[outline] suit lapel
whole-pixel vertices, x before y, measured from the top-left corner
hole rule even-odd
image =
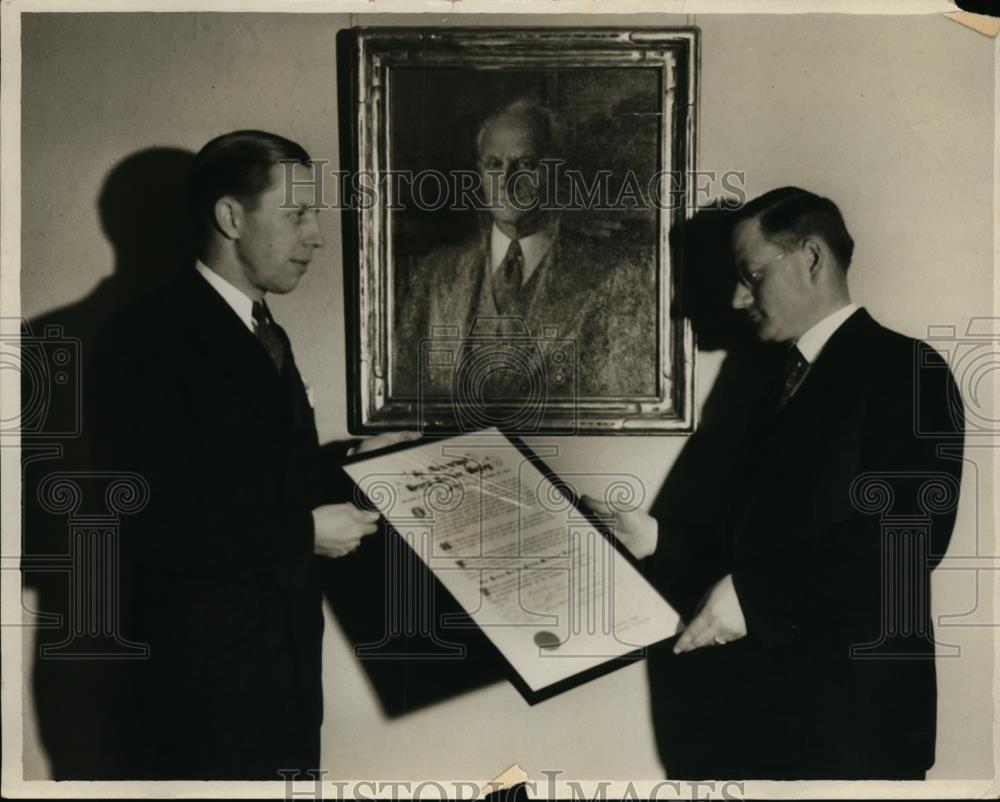
[[[543,335],[543,326],[551,326],[554,320],[561,322],[556,337],[577,339],[586,320],[597,311],[599,304],[604,300],[601,296],[606,276],[600,269],[596,269],[587,245],[563,225],[555,225],[551,247],[531,278],[538,281],[527,314],[532,333],[539,337]]]
[[[193,346],[192,357],[202,363],[220,380],[224,377],[238,387],[251,405],[256,407],[268,417],[280,408],[280,378],[265,350],[232,309],[204,279],[192,271],[183,290],[188,302],[187,313],[183,319]]]
[[[819,403],[828,405],[855,383],[844,382],[844,377],[859,370],[864,352],[865,340],[877,325],[865,309],[859,308],[834,332],[825,345],[794,396],[789,400],[778,414],[778,419],[798,417],[799,413]]]
[[[781,483],[776,477],[803,472],[810,473],[812,483],[821,485],[824,480],[822,474],[831,466],[853,458],[849,434],[856,422],[859,406],[856,402],[867,383],[860,377],[866,366],[863,356],[871,336],[877,325],[864,309],[859,309],[838,328],[825,345],[796,394],[776,413],[765,398],[759,408],[756,424],[749,427],[743,451],[747,458],[740,465],[736,474],[741,490],[735,494],[730,511],[730,528],[737,549],[747,534],[746,525],[748,518],[761,515],[763,510],[799,503],[794,497],[774,498],[771,491]],[[804,528],[815,515],[833,513],[810,502],[809,506],[798,511],[797,518]],[[816,464],[814,458],[819,452],[826,456],[821,464]],[[779,379],[782,371],[776,371],[775,380]]]
[[[554,286],[554,276],[558,272],[555,268],[559,255],[559,241],[557,233],[553,239],[549,248],[532,275],[526,288],[529,294],[528,303],[525,309],[525,316],[531,333],[540,338],[544,336],[542,329],[546,321],[540,318],[547,316],[542,311],[551,309],[553,299],[558,299],[561,288],[563,295],[567,289]],[[565,331],[560,331],[558,336],[565,336]],[[551,318],[548,322],[551,326]],[[534,287],[530,286],[533,281]]]
[[[463,250],[459,262],[451,274],[452,280],[443,288],[441,315],[437,318],[461,326],[459,335],[463,337],[468,334],[476,313],[485,275],[487,250],[485,237],[481,235],[474,246]]]

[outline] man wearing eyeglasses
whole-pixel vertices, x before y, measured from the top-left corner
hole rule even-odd
[[[922,779],[934,761],[936,706],[933,632],[930,613],[930,572],[945,553],[955,519],[964,427],[961,400],[944,360],[927,345],[884,328],[849,298],[847,275],[854,244],[833,201],[790,186],[774,190],[747,204],[738,214],[733,237],[737,273],[732,304],[747,313],[760,340],[787,344],[785,363],[757,404],[737,459],[735,476],[721,490],[719,519],[701,528],[676,522],[677,512],[654,504],[652,514],[619,515],[617,530],[686,623],[676,642],[650,656],[651,697],[659,751],[669,777],[693,779]],[[905,531],[883,527],[886,514],[908,519]]]

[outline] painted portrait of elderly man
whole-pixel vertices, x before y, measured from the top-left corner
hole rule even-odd
[[[653,397],[657,390],[657,302],[656,211],[635,188],[645,188],[656,169],[657,114],[655,81],[643,82],[641,73],[623,81],[620,70],[586,70],[562,74],[526,73],[454,82],[455,93],[466,92],[474,107],[462,116],[453,105],[440,117],[450,121],[439,137],[413,133],[430,128],[436,106],[450,101],[442,93],[415,92],[422,111],[398,143],[399,160],[420,170],[433,167],[465,172],[474,188],[472,209],[442,209],[401,213],[395,243],[394,394],[454,397],[464,392],[499,400],[541,393],[551,399],[603,399]]]

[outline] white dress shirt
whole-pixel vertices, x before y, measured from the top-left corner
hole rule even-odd
[[[816,359],[827,342],[836,331],[859,307],[853,302],[848,304],[819,321],[797,340],[796,346],[801,354],[811,365]]]
[[[199,260],[196,263],[196,269],[205,279],[222,297],[252,333],[254,332],[254,323],[252,314],[253,308],[253,300],[248,296]]]
[[[222,297],[233,310],[251,333],[256,334],[253,316],[253,300],[239,289],[220,276],[198,259],[195,268],[205,279]],[[303,384],[308,402],[311,407],[315,408],[314,394],[309,384],[303,379]]]
[[[522,251],[523,259],[522,285],[525,284],[545,256],[551,246],[554,235],[551,230],[544,228],[532,234],[518,240]],[[490,261],[491,270],[495,272],[503,261],[512,240],[499,229],[494,222],[491,230]]]

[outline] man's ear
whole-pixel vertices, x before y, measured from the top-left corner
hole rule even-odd
[[[803,240],[801,247],[808,257],[808,263],[810,278],[814,281],[818,278],[821,270],[830,260],[829,250],[825,243],[820,237],[810,236]]]
[[[243,208],[239,201],[230,196],[223,196],[216,201],[213,211],[216,226],[223,235],[230,239],[239,239],[243,224]]]

